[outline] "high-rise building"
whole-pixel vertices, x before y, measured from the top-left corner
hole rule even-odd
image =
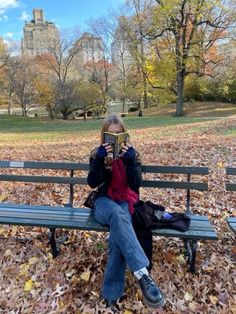
[[[134,61],[131,52],[132,48],[132,44],[128,40],[125,35],[125,33],[121,31],[122,30],[118,28],[115,35],[114,40],[111,45],[112,62],[121,68],[125,67],[130,67],[130,66]]]
[[[46,21],[44,17],[44,13],[42,9],[33,9],[33,20],[30,22],[25,21],[25,24],[23,30],[23,38],[21,42],[21,46],[22,54],[30,56],[40,55],[49,51],[49,47],[52,45],[55,40],[58,40],[59,36],[58,30],[54,22]]]
[[[76,58],[79,62],[79,63],[83,65],[90,61],[97,62],[103,59],[104,57],[104,50],[101,38],[97,37],[90,33],[87,32],[82,34],[82,35],[78,40],[76,44],[78,49],[78,54],[77,52]]]

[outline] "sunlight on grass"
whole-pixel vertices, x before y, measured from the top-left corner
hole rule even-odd
[[[12,116],[0,115],[0,145],[22,145],[22,143],[26,145],[40,143],[58,143],[74,141],[82,136],[89,137],[88,133],[97,134],[101,127],[103,120],[94,120],[90,119],[86,121],[80,120],[65,121],[61,120],[47,120],[16,116]],[[170,137],[178,137],[178,132],[183,132],[183,136],[190,136],[194,134],[202,134],[210,130],[215,129],[215,132],[221,134],[217,127],[222,123],[220,119],[206,118],[198,118],[184,117],[180,118],[170,117],[125,117],[124,121],[127,128],[130,132],[135,134],[135,130],[140,130],[148,128],[158,130],[154,132],[152,130],[152,136],[155,138]],[[227,135],[233,135],[236,133],[236,129],[232,126],[222,132]]]

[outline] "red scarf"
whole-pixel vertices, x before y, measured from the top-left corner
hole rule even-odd
[[[126,174],[126,171],[122,160],[120,159],[114,159],[112,163],[112,179],[108,189],[108,196],[113,199],[111,200],[118,201],[127,201],[128,203],[130,213],[132,214],[134,213],[134,209],[133,205],[138,201],[138,194],[131,190],[128,186]]]

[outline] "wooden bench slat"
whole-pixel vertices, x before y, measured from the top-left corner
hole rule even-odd
[[[52,220],[57,221],[59,225],[61,223],[59,222],[67,221],[71,221],[71,220],[78,223],[83,222],[89,219],[91,219],[95,221],[95,219],[88,214],[76,215],[64,215],[48,214],[44,215],[42,214],[23,212],[25,213],[19,212],[9,212],[11,213],[4,212],[0,212],[0,223],[2,223],[2,217],[5,223],[5,218],[14,219],[22,218],[46,221],[46,222]],[[196,221],[192,221],[189,229],[196,230],[208,231],[212,229],[210,222],[206,221],[204,221],[200,223]]]
[[[44,169],[73,170],[89,170],[89,165],[84,163],[78,163],[58,162],[44,162],[24,161],[2,161],[4,160],[0,161],[0,168],[16,168],[35,169]]]
[[[61,221],[49,220],[45,220],[25,218],[13,218],[1,217],[1,223],[4,224],[16,225],[31,226],[37,226],[51,228],[64,228],[85,230],[94,231],[110,231],[106,226],[103,226],[89,216],[88,218],[80,222],[72,220],[66,221],[65,220]],[[217,239],[216,232],[212,229],[207,231],[197,230],[191,230],[191,228],[186,232],[180,232],[175,230],[169,229],[153,229],[152,231],[154,236],[178,237],[188,239]]]
[[[37,169],[50,169],[73,170],[89,170],[89,165],[85,163],[80,163],[58,162],[51,162],[29,161],[18,161],[0,160],[0,168],[14,168]],[[163,173],[186,174],[196,174],[207,175],[209,172],[208,167],[204,167],[200,166],[199,167],[189,166],[164,166],[146,165],[142,165],[142,171],[148,173]]]
[[[147,180],[143,180],[142,187],[147,187],[164,188],[183,189],[199,190],[203,191],[207,191],[208,189],[208,185],[207,183],[189,182],[169,181]]]
[[[185,232],[181,232],[176,230],[168,229],[155,229],[152,231],[153,235],[160,236],[171,237],[175,237],[184,239],[203,240],[217,240],[217,235],[214,229],[207,231],[191,230],[191,229]]]
[[[226,175],[236,175],[236,167],[226,167]]]
[[[70,219],[77,220],[87,219],[91,214],[90,210],[84,211],[79,211],[81,210],[76,211],[72,210],[65,211],[65,210],[54,211],[49,209],[45,210],[34,210],[32,207],[28,208],[24,208],[24,212],[22,209],[16,208],[4,208],[4,209],[0,207],[0,224],[1,222],[1,217],[9,217],[13,218],[22,217],[33,219],[33,218],[37,219],[48,220],[52,219],[57,220],[66,220]],[[195,219],[191,220],[191,227],[199,228],[202,229],[206,229],[210,227],[211,226],[209,220],[193,220]]]
[[[0,181],[22,182],[41,183],[49,183],[68,184],[72,184],[87,185],[87,178],[79,177],[70,177],[48,176],[44,176],[22,175],[0,175]],[[141,187],[146,187],[163,188],[184,189],[191,189],[204,191],[208,191],[208,183],[188,182],[170,181],[148,180],[143,180]]]
[[[226,190],[229,191],[236,191],[236,183],[226,183]]]
[[[227,217],[227,221],[229,226],[234,233],[236,233],[236,217]]]
[[[198,174],[205,175],[209,174],[209,172],[208,167],[199,167],[175,166],[161,166],[143,165],[142,168],[142,172],[149,173],[162,173],[181,174]]]
[[[77,177],[67,177],[51,176],[47,176],[19,175],[0,175],[0,181],[10,181],[38,183],[49,183],[68,184],[74,184],[87,185],[87,178]]]
[[[19,209],[28,208],[32,208],[37,210],[41,210],[50,208],[51,211],[59,211],[64,210],[68,211],[69,210],[83,212],[87,213],[88,211],[90,214],[90,209],[85,207],[78,208],[74,207],[55,206],[43,205],[30,205],[20,204],[4,203],[0,203],[0,208],[21,208]],[[193,220],[200,220],[200,221],[204,220],[208,220],[208,217],[206,216],[200,215],[194,214],[196,215],[190,214],[187,215]]]

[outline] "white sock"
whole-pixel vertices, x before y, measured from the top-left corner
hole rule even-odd
[[[149,275],[148,271],[146,267],[145,267],[143,268],[142,268],[136,271],[134,271],[134,275],[136,276],[139,281],[143,275]]]

